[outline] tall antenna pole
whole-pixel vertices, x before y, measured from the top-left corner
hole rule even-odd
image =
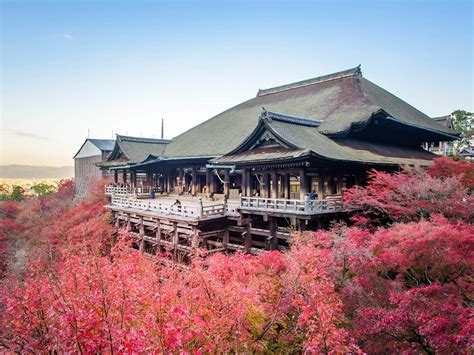
[[[161,133],[161,139],[164,139],[164,119],[162,118]]]
[[[89,140],[90,137],[90,130],[88,127],[88,135],[87,136]]]

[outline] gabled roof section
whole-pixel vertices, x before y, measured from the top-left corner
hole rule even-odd
[[[336,73],[260,91],[256,97],[231,108],[196,126],[176,137],[167,147],[165,153],[166,157],[174,158],[181,157],[220,156],[234,149],[251,134],[257,125],[262,106],[268,110],[286,116],[303,117],[307,120],[320,121],[320,125],[317,129],[322,133],[333,136],[345,136],[353,124],[362,124],[370,120],[373,114],[382,110],[389,116],[408,124],[416,125],[422,129],[452,134],[452,131],[438,123],[406,102],[364,78],[359,67]]]
[[[221,164],[255,163],[265,160],[265,153],[262,149],[246,150],[256,139],[267,132],[274,137],[281,145],[278,151],[273,152],[267,157],[273,159],[273,155],[281,159],[299,159],[309,155],[327,160],[371,164],[392,165],[409,164],[426,165],[436,156],[419,148],[419,149],[389,145],[371,143],[354,139],[350,140],[335,141],[319,132],[317,127],[305,124],[306,120],[297,123],[279,119],[268,119],[275,114],[264,111],[260,116],[259,124],[252,134],[235,149],[221,157],[213,160],[214,163]]]
[[[101,166],[113,166],[115,160],[118,165],[139,163],[145,160],[151,156],[155,158],[163,156],[163,153],[166,147],[171,141],[162,139],[148,138],[117,135],[114,148],[107,158],[107,164],[101,164]]]
[[[433,117],[433,118],[437,123],[444,127],[446,127],[452,131],[452,134],[457,134],[457,133],[454,127],[453,120],[451,116],[452,115],[445,115],[447,116]]]
[[[267,89],[260,89],[257,94],[257,97],[271,94],[279,92],[293,89],[311,85],[341,78],[355,76],[362,76],[361,65],[357,66],[357,67],[350,69],[330,74],[309,79],[292,83],[279,86]]]
[[[146,143],[157,144],[167,144],[171,142],[171,140],[153,138],[137,137],[130,136],[120,135],[117,134],[117,141],[124,142]]]
[[[115,143],[115,140],[109,139],[89,139],[89,141],[102,151],[106,152],[107,151],[112,151],[114,147]]]
[[[104,152],[109,152],[113,150],[115,142],[115,140],[103,139],[93,139],[87,138],[73,157],[73,160],[79,154],[86,143],[89,142],[91,143],[101,151]]]

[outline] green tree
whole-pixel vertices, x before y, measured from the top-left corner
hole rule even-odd
[[[20,201],[24,200],[24,194],[25,190],[20,186],[15,185],[12,187],[12,191],[10,196],[10,200],[15,201]]]
[[[39,183],[32,186],[31,189],[37,196],[42,196],[47,195],[55,191],[55,186],[44,183]]]
[[[461,134],[460,140],[453,142],[453,146],[456,151],[470,145],[469,144],[469,137],[466,133],[472,132],[474,128],[473,123],[473,113],[463,110],[458,109],[452,113],[453,126],[456,131]]]

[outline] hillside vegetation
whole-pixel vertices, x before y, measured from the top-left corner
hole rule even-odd
[[[427,171],[414,170],[391,174],[373,172],[368,187],[346,190],[346,202],[361,211],[354,216],[352,225],[337,223],[329,230],[294,235],[290,252],[263,252],[256,256],[238,253],[230,255],[217,254],[207,258],[195,257],[185,271],[169,263],[166,255],[157,255],[164,263],[155,263],[128,247],[129,239],[125,232],[117,234],[111,224],[111,216],[104,208],[103,190],[97,185],[85,202],[73,205],[72,200],[74,190],[72,181],[63,182],[57,192],[19,202],[1,202],[0,228],[2,267],[0,327],[0,345],[5,351],[76,353],[120,352],[199,353],[207,352],[416,353],[471,353],[473,344],[473,283],[474,250],[473,203],[474,170],[472,164],[441,159]]]

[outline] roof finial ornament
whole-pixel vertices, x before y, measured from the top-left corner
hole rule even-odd
[[[266,110],[264,106],[262,106],[262,111],[260,115],[260,119],[269,121],[270,122],[271,122],[271,118],[267,110]]]
[[[355,71],[355,75],[360,76],[362,76],[361,65],[360,63],[355,69],[356,69]]]

